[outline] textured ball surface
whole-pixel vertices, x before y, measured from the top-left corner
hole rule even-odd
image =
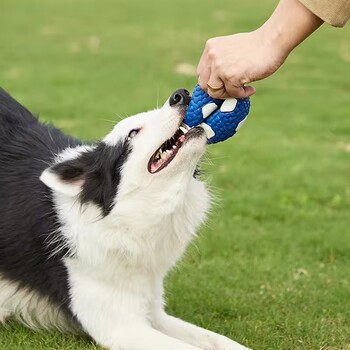
[[[249,112],[250,104],[249,98],[239,99],[231,98],[224,100],[214,99],[211,97],[196,84],[184,121],[188,126],[192,127],[204,123],[206,129],[210,128],[213,132],[213,136],[208,139],[208,143],[215,143],[223,141],[230,137],[232,137],[243,124]]]
[[[207,118],[206,118],[204,122],[211,127],[215,134],[215,135],[208,140],[208,143],[215,143],[223,141],[232,136],[237,132],[244,122],[249,112],[250,102],[248,98],[243,99],[238,99],[234,109],[230,111],[223,109],[227,100],[222,104],[220,108]]]
[[[201,89],[197,83],[193,92],[190,103],[188,107],[184,122],[191,127],[198,125],[203,122],[203,119],[209,116],[210,113],[204,116],[202,111],[203,107],[209,104],[214,104],[214,108],[211,112],[215,110],[220,107],[224,100],[214,99],[205,92],[205,91]]]

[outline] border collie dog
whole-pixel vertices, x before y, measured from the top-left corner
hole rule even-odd
[[[206,215],[210,200],[205,184],[195,177],[197,164],[205,150],[207,139],[204,129],[199,126],[188,130],[182,122],[190,99],[189,93],[181,88],[172,94],[162,108],[132,116],[119,122],[105,138],[95,143],[86,143],[66,135],[51,125],[40,123],[37,118],[4,91],[0,89],[0,322],[12,317],[32,328],[57,328],[63,331],[81,331],[90,336],[100,345],[111,350],[197,350],[201,349],[240,350],[247,348],[223,336],[198,327],[166,314],[164,310],[163,279],[180,257]]]

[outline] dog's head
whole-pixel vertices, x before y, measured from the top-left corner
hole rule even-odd
[[[104,139],[94,145],[68,149],[57,157],[55,164],[45,170],[41,176],[41,180],[57,194],[62,197],[72,198],[80,204],[93,205],[99,209],[103,217],[115,215],[138,215],[141,211],[146,217],[154,211],[158,211],[160,217],[163,212],[170,213],[177,209],[186,201],[196,210],[203,211],[207,205],[208,200],[204,184],[194,177],[198,161],[204,152],[207,140],[205,132],[200,126],[188,130],[183,121],[190,99],[189,93],[183,89],[176,90],[161,108],[132,116],[121,121],[114,128]]]

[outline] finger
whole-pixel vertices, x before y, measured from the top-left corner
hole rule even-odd
[[[246,98],[247,97],[251,96],[256,93],[256,89],[252,86],[245,86],[243,87],[244,89],[246,94]]]
[[[224,99],[228,97],[230,97],[229,96],[226,91],[224,87],[222,89],[214,91],[212,89],[208,88],[207,90],[208,96],[209,94],[212,98],[219,99]]]
[[[225,86],[225,90],[228,96],[229,97],[244,98],[248,97],[252,95],[256,92],[255,88],[252,86],[238,86],[238,87],[228,83],[226,83]]]
[[[211,74],[209,80],[208,78],[207,87],[207,92],[211,97],[216,98],[224,98],[226,92],[224,82],[218,77],[214,74]]]

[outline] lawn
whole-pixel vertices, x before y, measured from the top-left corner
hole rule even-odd
[[[255,84],[258,91],[252,100],[250,117],[238,135],[224,143],[210,146],[203,162],[204,175],[218,198],[206,225],[177,268],[167,279],[168,312],[231,337],[257,350],[350,350],[350,32],[350,27],[341,30],[324,26],[292,54],[284,67],[271,78]],[[193,88],[196,82],[195,67],[206,39],[213,36],[254,29],[266,19],[277,1],[187,0],[115,0],[45,0],[0,0],[0,77],[2,86],[43,119],[52,121],[67,132],[85,139],[94,139],[105,135],[119,118],[160,105],[178,87]],[[88,340],[49,333],[35,333],[15,324],[0,329],[0,350],[57,350],[100,349]]]

